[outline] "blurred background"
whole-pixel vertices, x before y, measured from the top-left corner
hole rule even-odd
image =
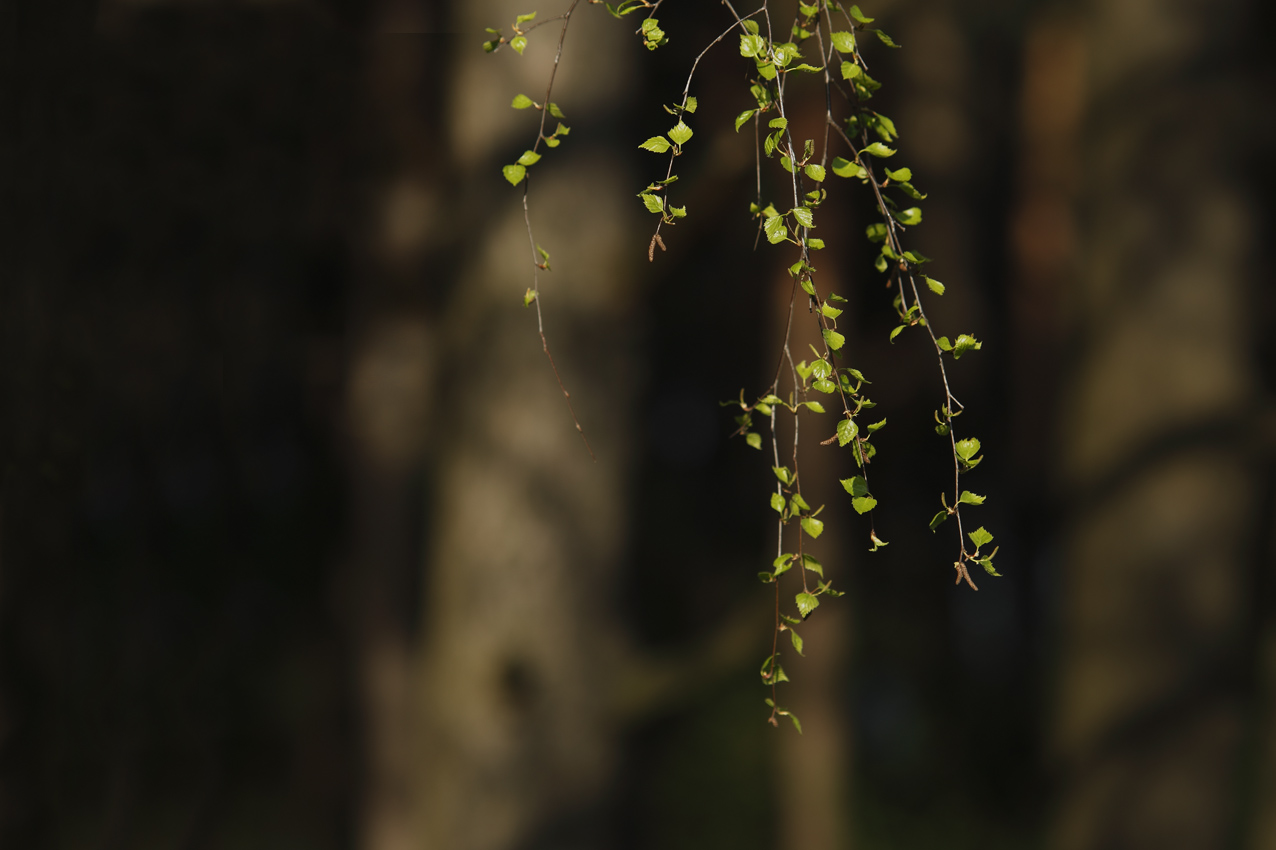
[[[483,28],[561,12],[567,0],[71,0],[12,0],[0,9],[0,351],[0,847],[11,848],[486,850],[1276,848],[1276,382],[1271,254],[1275,78],[1268,43],[1274,7],[1244,0],[873,0],[862,5],[905,49],[865,48],[918,188],[931,194],[909,244],[931,256],[948,293],[929,308],[941,334],[974,333],[985,345],[949,371],[988,458],[965,482],[989,501],[971,514],[998,537],[1001,578],[953,588],[954,528],[925,529],[952,467],[931,419],[943,396],[930,349],[916,331],[887,344],[893,313],[862,232],[874,213],[859,184],[836,181],[821,220],[820,280],[850,299],[840,327],[888,426],[876,440],[877,531],[891,547],[869,556],[867,527],[838,485],[849,458],[804,434],[804,491],[829,524],[814,548],[844,598],[820,606],[781,693],[806,731],[769,727],[756,667],[769,650],[771,593],[755,579],[774,554],[769,463],[742,443],[721,401],[762,391],[775,366],[792,256],[754,241],[754,139],[730,125],[750,103],[745,65],[730,38],[705,57],[690,92],[700,100],[677,191],[690,216],[662,234],[670,250],[646,261],[652,219],[633,197],[664,165],[635,144],[666,129],[692,60],[730,21],[719,2],[665,3],[659,17],[671,43],[650,55],[625,21],[583,3],[573,19],[554,92],[573,133],[532,170],[531,219],[554,270],[541,278],[548,340],[598,459],[592,463],[573,427],[521,296],[530,282],[520,197],[499,172],[534,140],[536,115],[508,108],[514,93],[542,99],[558,27],[536,30],[525,53],[482,54]],[[799,137],[819,137],[823,93],[793,84],[790,116]],[[796,3],[775,2],[784,28]]]

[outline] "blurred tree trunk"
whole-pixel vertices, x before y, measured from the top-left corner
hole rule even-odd
[[[1246,4],[1239,1],[1182,4],[1159,0],[1143,3],[1089,3],[1089,118],[1082,130],[1082,265],[1069,350],[1071,379],[1060,416],[1062,480],[1071,512],[1065,554],[1062,664],[1055,733],[1061,788],[1052,846],[1061,848],[1223,847],[1229,842],[1239,808],[1248,629],[1260,527],[1258,430],[1260,397],[1254,363],[1255,200],[1245,192],[1243,121],[1256,106],[1241,87],[1239,44],[1244,42]]]
[[[520,91],[542,101],[560,26],[551,23],[533,34],[524,57],[507,49],[487,57],[468,39],[455,39],[449,61],[447,106],[435,119],[466,192],[432,211],[439,227],[452,227],[464,254],[437,263],[426,275],[451,277],[440,323],[438,389],[426,400],[432,413],[423,626],[415,663],[412,759],[416,846],[452,850],[598,846],[619,742],[608,702],[606,650],[618,642],[614,587],[626,530],[624,495],[631,440],[625,431],[635,391],[626,271],[641,258],[644,245],[626,226],[632,188],[598,121],[624,81],[627,29],[582,3],[572,20],[553,95],[576,132],[531,171],[530,211],[536,242],[551,252],[553,271],[540,276],[548,343],[599,461],[593,463],[575,428],[537,334],[535,310],[521,304],[533,272],[520,195],[501,178],[500,167],[534,142],[538,113],[511,110],[507,104]],[[496,2],[453,6],[452,29],[467,33],[508,26],[523,5]],[[579,123],[592,113],[592,135]]]

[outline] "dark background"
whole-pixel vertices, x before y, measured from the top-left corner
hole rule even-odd
[[[844,596],[790,671],[807,734],[769,727],[755,670],[769,636],[770,591],[755,581],[774,544],[766,463],[735,439],[726,400],[760,391],[774,368],[791,258],[752,242],[753,152],[729,122],[750,103],[732,36],[700,66],[697,138],[679,164],[691,217],[664,235],[670,250],[646,263],[650,222],[630,197],[655,171],[635,142],[661,129],[694,55],[730,22],[718,3],[660,9],[671,43],[654,54],[598,7],[576,12],[613,41],[567,40],[560,89],[573,134],[540,165],[530,203],[580,216],[542,224],[557,270],[543,279],[549,341],[600,460],[588,465],[521,301],[524,256],[518,195],[499,174],[533,137],[533,116],[506,109],[525,78],[539,100],[557,26],[537,30],[526,56],[482,56],[474,16],[508,28],[509,8],[444,2],[22,3],[3,7],[0,227],[0,845],[7,848],[794,847],[1276,847],[1272,571],[1273,468],[1270,229],[1272,67],[1259,41],[1272,13],[1257,3],[884,2],[881,23],[905,49],[865,48],[920,188],[931,193],[916,241],[950,291],[931,310],[940,334],[975,333],[985,346],[951,368],[965,433],[980,436],[988,456],[968,485],[990,499],[973,520],[997,534],[1001,578],[977,577],[979,593],[952,586],[953,528],[924,528],[952,474],[931,418],[942,397],[933,357],[915,329],[888,345],[894,314],[861,234],[874,215],[859,185],[840,183],[822,218],[827,284],[851,299],[841,328],[884,419],[872,475],[885,551],[866,555],[867,529],[834,482],[850,468],[804,432],[804,461],[827,490],[825,565]],[[450,509],[484,470],[520,481],[527,431],[543,525],[571,529],[566,561],[590,588],[532,623],[572,622],[584,644],[625,645],[541,674],[534,660],[501,667],[499,709],[527,716],[507,773],[449,774],[443,751],[469,733],[441,724],[432,706],[479,698],[441,674],[451,645],[438,610],[481,624],[448,600]],[[566,680],[594,695],[578,703],[601,764],[574,773],[575,734],[545,732]],[[445,829],[435,782],[487,789],[510,777],[512,791]],[[553,294],[556,279],[615,269],[617,295]],[[536,550],[512,522],[466,532],[467,546]],[[577,477],[616,517],[596,523],[554,488]],[[818,133],[822,95],[796,92],[794,122]],[[475,596],[498,596],[503,572],[472,572]],[[621,240],[585,244],[590,219],[612,223]],[[483,430],[486,404],[509,418],[498,432]],[[1086,675],[1108,658],[1118,674]]]

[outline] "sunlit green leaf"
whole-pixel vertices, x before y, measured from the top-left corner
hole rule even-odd
[[[689,96],[686,101],[686,105],[684,107],[685,112],[689,114],[694,113],[698,107],[698,99],[693,96]]]
[[[512,185],[516,185],[522,181],[526,173],[524,165],[514,164],[503,166],[502,172],[504,176]]]
[[[788,234],[787,229],[784,224],[783,217],[778,215],[769,217],[765,220],[763,228],[770,243],[775,244],[785,240]]]
[[[876,19],[865,16],[857,5],[851,5],[849,12],[850,16],[859,23],[866,24],[873,22]]]
[[[872,496],[864,496],[852,499],[852,505],[855,511],[862,515],[874,509],[878,503]]]
[[[812,594],[805,592],[797,594],[795,601],[799,612],[804,620],[819,606],[819,599]]]
[[[945,286],[940,282],[927,276],[923,276],[923,277],[931,291],[938,295],[943,295],[945,291]]]
[[[889,341],[893,343],[895,339],[902,331],[908,327],[907,325],[899,325],[891,331],[889,337]]]
[[[864,149],[861,153],[867,153],[875,157],[886,158],[894,155],[896,151],[881,142],[874,142]]]
[[[781,466],[773,467],[773,471],[779,481],[784,484],[787,485],[791,483],[791,472],[787,467]]]
[[[849,54],[853,53],[855,48],[855,39],[853,33],[846,31],[836,31],[831,34],[831,40],[834,47],[838,52]]]
[[[992,534],[988,532],[983,526],[968,534],[968,536],[977,547],[981,547],[991,542],[994,538]]]
[[[823,567],[820,561],[808,554],[804,553],[802,557],[805,569],[813,572],[823,578]]]
[[[746,110],[738,115],[735,120],[734,125],[736,132],[756,114],[757,110]]]
[[[987,498],[984,496],[975,494],[970,491],[963,491],[958,498],[961,503],[976,505],[982,505]]]
[[[843,61],[840,68],[842,76],[844,80],[852,80],[861,75],[862,71],[861,67],[857,64],[849,61]]]
[[[809,228],[813,228],[813,214],[811,209],[807,207],[796,207],[791,212],[795,219],[803,226]]]
[[[810,517],[803,517],[801,521],[802,528],[813,538],[818,538],[823,531],[824,527],[824,523],[820,520]]]
[[[668,140],[662,136],[653,136],[638,146],[642,149],[658,153],[667,152],[671,146]]]
[[[905,182],[911,180],[912,176],[911,169],[903,167],[897,170],[884,169],[885,175],[890,179],[897,182]]]
[[[958,440],[955,444],[955,450],[958,456],[964,460],[968,461],[978,453],[981,445],[979,440],[975,438],[968,438],[970,439]]]
[[[643,193],[639,195],[648,211],[654,213],[660,213],[664,211],[664,199],[658,196],[646,193]]]
[[[825,178],[825,170],[823,166],[816,164],[808,164],[804,170],[808,177],[817,182],[823,182]]]
[[[740,43],[740,54],[745,57],[756,57],[763,53],[765,49],[765,41],[758,35],[742,35]]]
[[[929,524],[929,528],[934,531],[947,519],[949,515],[946,509],[937,513],[932,519]]]
[[[541,155],[531,150],[527,150],[518,159],[518,164],[525,166],[530,166],[541,160]]]
[[[834,173],[840,177],[849,178],[861,177],[864,173],[863,169],[857,164],[841,157],[837,157],[831,162],[831,167]]]
[[[528,108],[534,105],[534,101],[530,98],[523,94],[519,94],[514,97],[511,106],[516,109],[523,109]]]
[[[762,447],[762,438],[760,434],[756,432],[751,432],[746,435],[746,444],[753,448],[760,450]]]
[[[535,12],[525,14],[521,14],[516,17],[515,25],[521,24],[521,23],[535,19],[537,13]]]
[[[822,329],[822,335],[829,348],[835,351],[840,350],[844,344],[845,338],[841,333],[828,329]]]
[[[843,310],[833,307],[826,301],[821,307],[822,314],[828,318],[835,319],[843,313]]]
[[[693,130],[682,121],[679,121],[677,125],[668,131],[668,137],[674,142],[679,145],[683,145],[693,136]]]
[[[793,648],[799,655],[803,655],[803,641],[796,631],[789,629],[790,637]]]
[[[869,491],[866,479],[860,476],[853,476],[852,478],[846,479],[842,479],[840,482],[846,491],[854,497],[859,497],[868,495]]]
[[[771,506],[776,512],[783,513],[785,505],[785,501],[782,495],[777,492],[772,492],[770,499]]]
[[[858,424],[852,419],[844,419],[838,422],[836,430],[837,435],[840,446],[845,446],[858,435]],[[843,485],[846,486],[846,481],[843,481]],[[856,479],[849,479],[848,480],[853,481]]]
[[[521,56],[527,44],[527,37],[519,35],[510,40],[510,46]]]

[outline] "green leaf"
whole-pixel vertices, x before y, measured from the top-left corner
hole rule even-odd
[[[698,99],[693,96],[688,96],[684,109],[688,114],[694,113],[698,107]]]
[[[874,433],[882,428],[887,424],[887,420],[885,419],[869,425],[866,430],[868,434]]]
[[[523,165],[515,164],[503,166],[502,172],[505,178],[513,185],[517,185],[523,180],[526,173],[526,169]]]
[[[803,403],[813,412],[823,414],[825,410],[821,403],[814,401]]]
[[[792,645],[794,649],[799,655],[803,655],[803,641],[796,631],[789,629]]]
[[[807,240],[808,246],[813,250],[821,250],[826,246],[823,239],[812,237]]]
[[[945,286],[940,282],[927,276],[923,276],[923,277],[931,291],[938,295],[943,295],[945,291]]]
[[[676,207],[670,206],[669,209],[670,214],[675,218],[682,218],[686,216],[686,209],[685,205],[682,207]]]
[[[773,471],[776,476],[783,484],[787,485],[791,483],[791,472],[787,467],[781,466],[773,467]]]
[[[941,350],[948,351],[952,351],[952,344],[946,336],[942,336],[936,340],[936,344]]]
[[[499,47],[500,41],[498,40],[483,41],[483,48],[486,53],[492,53]],[[488,32],[494,32],[494,30],[489,29]]]
[[[639,195],[648,211],[655,213],[662,213],[664,210],[664,202],[662,198],[653,194],[643,193]]]
[[[771,493],[770,502],[771,506],[777,513],[783,513],[785,505],[785,501],[782,495],[777,492]]]
[[[859,23],[867,24],[872,22],[876,19],[867,17],[863,14],[857,5],[851,5],[849,12],[850,16]]]
[[[965,353],[972,350],[980,350],[983,344],[972,336],[967,334],[963,334],[958,336],[952,350],[954,359],[959,359]]]
[[[852,499],[852,505],[856,512],[862,515],[869,512],[877,506],[877,501],[872,496],[865,496]]]
[[[771,119],[768,123],[768,127],[775,129],[785,129],[787,126],[787,119],[783,117],[777,117],[779,118]]]
[[[842,479],[840,482],[846,491],[854,497],[859,497],[868,495],[869,491],[866,479],[860,476],[853,476],[852,478],[846,479]]]
[[[808,177],[817,182],[823,182],[825,178],[825,167],[815,164],[808,164],[804,170]]]
[[[880,142],[874,142],[864,149],[861,153],[867,153],[875,157],[886,158],[894,155],[896,151]]]
[[[846,178],[854,178],[863,176],[864,170],[857,164],[841,157],[837,157],[831,162],[831,167],[835,175]]]
[[[795,601],[799,612],[804,620],[819,606],[819,599],[812,594],[805,592],[797,594]]]
[[[514,97],[511,106],[516,109],[525,109],[535,105],[533,100],[523,94],[519,94]]]
[[[654,136],[639,145],[640,148],[653,152],[660,153],[667,152],[671,146],[668,140],[661,136]]]
[[[922,220],[922,213],[919,207],[912,207],[899,212],[894,215],[903,225],[912,226],[919,224]]]
[[[682,121],[679,121],[677,125],[668,131],[668,136],[672,141],[681,146],[685,144],[693,135],[693,130]]]
[[[778,577],[791,569],[793,562],[794,556],[786,553],[779,556],[773,560],[774,576]]]
[[[994,538],[992,534],[988,532],[983,526],[968,534],[968,536],[977,547],[981,547],[991,542]]]
[[[859,65],[849,61],[843,61],[841,64],[841,73],[844,80],[852,80],[858,77],[862,74],[862,70]]]
[[[557,104],[552,102],[548,105],[548,109],[552,117],[559,119],[565,119],[565,116]]]
[[[836,332],[828,329],[822,329],[822,335],[829,348],[835,351],[840,350],[844,344],[845,338],[842,334]]]
[[[912,179],[911,168],[903,167],[894,171],[888,169],[884,169],[885,175],[890,179],[897,182],[906,182]]]
[[[833,394],[836,390],[836,386],[832,381],[825,379],[818,380],[813,383],[813,388],[825,394]]]
[[[835,319],[843,313],[843,310],[833,307],[826,301],[821,307],[822,314],[828,318]]]
[[[917,251],[910,251],[904,251],[904,257],[911,263],[915,265],[923,265],[931,262],[931,258]]]
[[[822,578],[824,574],[822,564],[812,556],[804,553],[802,557],[803,559],[804,568],[813,572]]]
[[[795,174],[796,168],[791,158],[787,155],[782,155],[780,162],[781,166],[787,171]]]
[[[823,522],[813,517],[803,517],[801,521],[802,528],[813,538],[817,538],[822,534],[824,526]]]
[[[742,35],[740,43],[740,54],[745,57],[756,57],[765,52],[765,42],[763,38],[755,34],[753,35]]]
[[[997,572],[993,566],[991,557],[979,559],[978,562],[990,576],[997,577],[1001,577],[1001,574]]]
[[[526,166],[530,166],[541,160],[541,155],[531,150],[526,150],[520,157],[517,162],[521,165]]]
[[[527,37],[519,35],[514,37],[510,42],[510,46],[521,56],[527,44]]]
[[[796,715],[795,715],[790,712],[781,712],[790,719],[798,734],[802,734],[802,728],[799,720]]]
[[[734,122],[735,130],[738,134],[739,129],[746,123],[756,114],[757,110],[746,110],[738,115]]]
[[[987,498],[984,496],[975,494],[970,491],[963,491],[959,497],[959,502],[967,504],[978,505],[982,505]]]
[[[521,23],[535,19],[537,12],[531,12],[533,13],[522,14],[517,16],[515,23],[515,25],[521,24]]]
[[[956,441],[955,448],[957,455],[964,460],[968,461],[978,453],[981,445],[979,440],[975,438],[970,438]]]
[[[858,424],[852,419],[844,419],[838,422],[836,431],[839,443],[843,447],[853,440],[858,434]],[[843,481],[843,485],[846,486],[846,481]],[[848,480],[853,481],[856,479],[849,479]]]
[[[802,71],[815,73],[823,70],[823,67],[817,67],[807,63],[803,63],[792,67],[787,70],[792,71]]]
[[[524,300],[524,306],[528,307],[536,300],[537,294],[535,290],[530,287],[528,287],[525,293]]]
[[[947,509],[937,513],[931,520],[928,527],[934,532],[949,516]]]
[[[904,330],[909,326],[906,325],[899,325],[890,332],[889,339],[890,342],[893,343],[896,337]]]
[[[798,207],[791,210],[793,217],[803,226],[809,228],[813,228],[813,214],[810,208],[806,207]]]
[[[832,373],[833,369],[831,363],[821,357],[812,364],[811,370],[813,375],[818,379],[828,378]]]
[[[785,240],[788,234],[787,229],[784,224],[783,217],[778,215],[769,217],[765,220],[763,228],[770,243],[775,244]]]
[[[755,449],[761,450],[762,446],[762,438],[760,434],[756,432],[751,432],[746,434],[746,441],[747,445]]]
[[[878,37],[881,41],[884,44],[888,47],[894,48],[898,48],[901,46],[894,42],[886,33],[879,29],[872,30]]]
[[[866,226],[866,236],[870,242],[885,242],[889,232],[887,225],[883,222],[876,222]]]
[[[831,40],[834,47],[838,52],[850,54],[854,52],[855,46],[855,39],[853,33],[846,31],[836,31],[831,34]]]

